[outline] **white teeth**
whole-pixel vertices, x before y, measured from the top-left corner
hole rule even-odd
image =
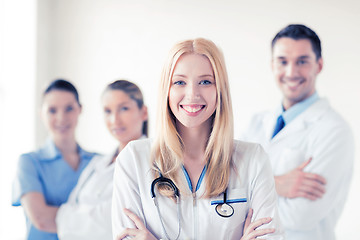
[[[300,83],[300,81],[288,81],[287,84],[288,85],[291,87],[295,87],[299,85]]]
[[[200,105],[195,107],[191,106],[188,106],[184,105],[183,108],[187,111],[192,113],[200,111],[202,108],[202,106]]]
[[[69,127],[65,126],[57,126],[59,127],[55,127],[60,131],[63,131],[67,129]]]
[[[120,134],[120,133],[124,132],[125,129],[123,128],[115,128],[117,129],[113,129],[112,132],[116,134]]]

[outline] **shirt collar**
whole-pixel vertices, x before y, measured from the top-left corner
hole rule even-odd
[[[40,160],[44,161],[48,161],[55,160],[62,158],[62,155],[60,151],[56,146],[53,140],[49,139],[48,139],[43,147],[39,150]],[[92,158],[93,154],[88,152],[84,150],[78,145],[77,144],[78,151],[80,158],[81,159],[85,159]]]
[[[45,144],[39,151],[40,160],[44,161],[53,160],[60,158],[62,157],[61,153],[54,143],[51,139],[48,139]]]
[[[283,117],[285,124],[285,125],[290,123],[293,120],[299,115],[302,113],[309,107],[314,103],[320,99],[320,98],[316,91],[314,94],[302,101],[294,105],[287,110],[285,112],[283,107],[281,104],[281,108],[279,110],[279,115],[281,114]]]

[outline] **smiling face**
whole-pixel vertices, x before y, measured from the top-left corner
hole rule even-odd
[[[175,67],[171,81],[169,93],[169,102],[170,108],[177,120],[177,123],[187,128],[201,128],[210,129],[211,117],[215,111],[216,107],[217,98],[215,77],[210,62],[206,57],[199,54],[185,54],[180,57]]]
[[[306,39],[295,40],[291,38],[283,37],[278,40],[274,46],[273,50],[272,69],[277,83],[284,97],[283,104],[284,108],[287,109],[299,102],[300,102],[309,97],[315,92],[315,81],[317,76],[320,72],[322,70],[323,62],[322,58],[317,60],[310,41]]]
[[[81,107],[78,103],[73,93],[67,91],[57,90],[53,90],[44,95],[43,102],[41,111],[42,119],[49,132],[51,136],[55,142],[74,139],[75,137],[75,130],[78,120],[79,115],[81,112]]]
[[[118,140],[120,144],[120,148],[123,148],[126,144],[132,140],[136,140],[142,136],[142,130],[144,121],[146,121],[148,116],[147,114],[147,110],[145,106],[139,108],[135,100],[131,99],[128,94],[121,90],[107,90],[103,95],[102,100],[104,112],[105,122],[108,129],[112,136]]]

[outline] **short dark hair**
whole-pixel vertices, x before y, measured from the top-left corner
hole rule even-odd
[[[301,24],[291,24],[279,31],[274,38],[271,45],[273,50],[274,47],[276,43],[280,38],[287,37],[296,40],[304,39],[308,39],[311,43],[314,54],[315,52],[316,58],[317,60],[321,58],[322,57],[321,48],[321,42],[318,36],[313,30],[306,26]]]
[[[104,93],[108,91],[114,90],[118,90],[122,91],[127,94],[130,98],[136,102],[139,109],[141,109],[144,105],[144,100],[143,95],[140,89],[136,84],[126,80],[117,80],[107,85],[107,86],[104,91]],[[148,136],[148,120],[145,120],[143,124],[142,133],[143,135]]]
[[[78,92],[74,85],[68,81],[67,81],[63,79],[57,79],[52,82],[51,82],[44,92],[43,95],[44,96],[50,92],[54,90],[58,90],[65,91],[69,92],[73,94],[78,104],[81,105],[80,103],[79,96]]]

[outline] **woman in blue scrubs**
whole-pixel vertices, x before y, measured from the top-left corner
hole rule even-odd
[[[81,106],[77,90],[70,82],[60,79],[52,82],[44,92],[41,110],[41,117],[49,133],[50,137],[43,147],[35,151],[21,155],[19,160],[17,172],[13,188],[13,198],[12,202],[13,206],[23,206],[26,215],[27,231],[27,240],[58,239],[56,231],[55,217],[59,207],[62,203],[66,202],[71,191],[77,183],[80,174],[90,161],[95,154],[83,150],[77,143],[75,136],[75,131],[81,110]]]

